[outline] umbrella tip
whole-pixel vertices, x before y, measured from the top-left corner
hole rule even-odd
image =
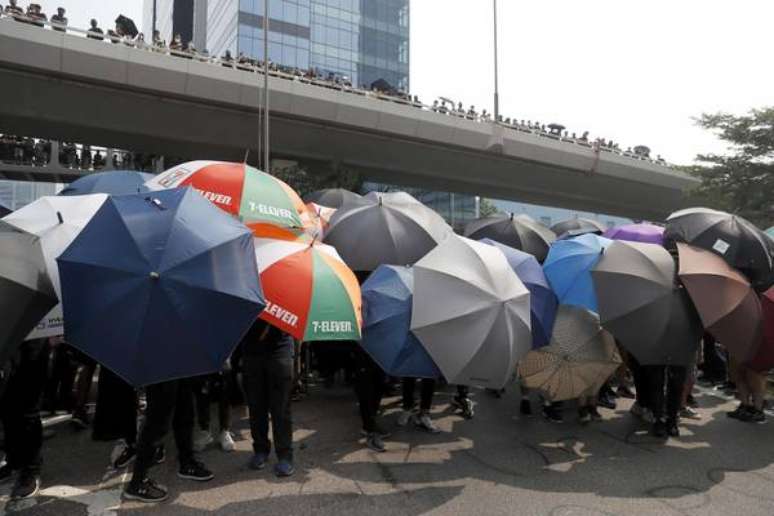
[[[63,224],[63,217],[61,213],[62,212],[57,211],[57,216],[59,223],[59,224]]]
[[[515,215],[512,211],[510,214],[510,220],[513,220]]]
[[[379,206],[381,207],[383,204],[383,198],[380,194],[378,198],[379,200]]]
[[[158,272],[154,271],[151,271],[149,275],[151,279],[156,280],[160,279],[160,276]]]

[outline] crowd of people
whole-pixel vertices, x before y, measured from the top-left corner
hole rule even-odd
[[[569,132],[560,124],[545,125],[538,121],[524,120],[499,115],[495,122],[493,114],[484,109],[480,112],[472,105],[466,110],[462,102],[455,103],[449,99],[441,98],[434,101],[432,106],[425,106],[416,95],[394,88],[382,80],[370,85],[362,84],[356,87],[349,77],[333,72],[311,68],[307,70],[282,65],[270,61],[268,67],[271,74],[275,76],[348,92],[370,95],[442,114],[455,116],[484,123],[497,123],[506,128],[560,141],[589,147],[599,152],[610,152],[630,158],[666,165],[666,161],[659,155],[652,159],[649,147],[640,145],[622,150],[619,143],[605,138],[591,138],[588,131],[579,134]],[[92,19],[86,37],[99,41],[107,40],[115,44],[123,44],[140,49],[150,50],[178,57],[206,62],[250,72],[258,72],[264,70],[264,63],[241,52],[234,57],[229,49],[219,58],[211,55],[207,49],[197,49],[192,41],[183,41],[181,34],[175,34],[171,42],[166,42],[157,29],[148,42],[143,33],[138,31],[131,20],[120,16],[116,21],[115,28],[105,32],[100,28],[97,20]],[[30,4],[26,12],[17,5],[17,0],[9,0],[10,4],[0,11],[16,20],[44,27],[47,18],[38,4]],[[66,9],[58,8],[57,15],[52,16],[50,22],[52,30],[67,31]]]

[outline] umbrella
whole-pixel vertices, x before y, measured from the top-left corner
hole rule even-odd
[[[304,226],[305,230],[310,236],[315,237],[322,238],[330,225],[330,220],[337,210],[336,208],[330,208],[310,202],[306,204],[306,211],[301,215],[301,219]]]
[[[64,252],[109,197],[103,193],[73,197],[49,196],[43,197],[9,215],[5,221],[19,228],[39,236],[48,273],[58,298],[61,299],[61,287],[56,259]],[[28,338],[38,338],[62,335],[64,330],[62,305],[58,303],[41,321]]]
[[[441,216],[405,192],[387,193],[371,192],[356,204],[349,204],[337,210],[325,235],[325,242],[335,247],[349,267],[355,271],[373,271],[381,264],[404,265],[414,264],[453,232]]]
[[[116,26],[121,29],[122,34],[128,35],[133,38],[137,37],[139,32],[134,21],[130,18],[123,15],[119,15],[115,21]]]
[[[497,214],[492,216],[470,222],[465,229],[465,236],[476,240],[486,238],[491,239],[535,256],[540,263],[544,261],[548,253],[550,244],[556,239],[556,235],[549,229],[527,215]]]
[[[96,193],[101,193],[113,195],[119,195],[137,193],[142,193],[150,190],[144,184],[154,176],[151,174],[125,170],[127,171],[113,171],[94,173],[80,178],[73,182],[61,191],[59,195],[63,196],[82,195]]]
[[[663,245],[664,239],[664,228],[653,224],[645,223],[640,223],[636,224],[632,224],[616,226],[605,231],[602,236],[614,240],[620,240],[656,244]]]
[[[416,337],[410,330],[414,286],[413,270],[407,267],[385,265],[378,268],[369,277],[362,287],[364,314],[364,321],[362,345],[365,350],[388,375],[399,377],[422,378],[437,378],[441,376],[440,370]]]
[[[519,364],[519,374],[524,386],[540,390],[550,401],[558,401],[574,399],[589,392],[596,393],[609,376],[617,369],[621,361],[615,342],[611,335],[600,327],[599,317],[591,311],[577,306],[559,305],[550,345],[529,352]]]
[[[464,385],[477,385],[498,389],[503,387],[512,376],[517,361],[531,348],[529,292],[513,271],[501,251],[490,246],[462,237],[451,235],[414,266],[414,295],[411,328],[449,382]]]
[[[749,361],[747,365],[754,370],[763,372],[767,372],[774,367],[774,287],[760,295],[760,299],[762,316],[762,341],[755,355]]]
[[[250,231],[235,219],[226,215],[188,188],[108,198],[89,223],[58,260],[65,320],[65,336],[67,341],[136,387],[175,379],[217,372],[264,307]]]
[[[774,226],[768,228],[765,232],[769,237],[774,239]]]
[[[4,363],[13,353],[50,309],[58,303],[58,299],[46,269],[45,260],[39,239],[36,235],[22,230],[4,221],[0,221],[0,314],[0,364]]]
[[[597,300],[591,277],[591,271],[598,261],[604,249],[613,243],[610,240],[593,234],[588,234],[553,243],[543,267],[546,278],[561,304],[580,306],[597,313]]]
[[[4,217],[9,214],[13,212],[14,211],[4,205],[0,204],[0,218]]]
[[[307,208],[294,190],[281,180],[243,163],[204,161],[194,161],[179,165],[160,174],[145,184],[152,190],[157,190],[182,186],[191,186],[206,198],[228,213],[239,217],[260,236],[265,236],[259,232],[267,225],[301,231],[303,226],[300,216]]]
[[[703,249],[714,252],[720,256],[730,265],[742,271],[748,276],[755,287],[764,290],[774,282],[774,265],[772,261],[771,250],[774,246],[764,233],[744,218],[724,212],[703,208],[691,208],[674,213],[668,217],[665,237],[678,242],[684,242]]]
[[[340,208],[344,205],[358,202],[362,200],[362,196],[354,192],[340,188],[318,190],[303,197],[304,202],[308,203],[312,202],[320,206],[332,208]]]
[[[602,326],[613,334],[618,341],[643,365],[687,365],[695,363],[698,346],[702,333],[701,323],[684,288],[676,284],[675,265],[673,258],[664,248],[655,244],[615,241],[605,251],[592,272]]]
[[[530,292],[530,304],[532,339],[532,346],[534,350],[548,344],[551,334],[558,305],[558,301],[546,278],[542,268],[534,256],[504,245],[489,239],[484,239],[480,242],[496,247],[504,254],[509,264],[519,278]]]
[[[343,262],[333,247],[303,237],[294,240],[255,238],[255,251],[262,284],[267,303],[261,318],[299,340],[306,341],[345,340],[359,340],[361,335],[361,298],[360,287],[354,274]]]
[[[605,226],[597,221],[590,219],[577,217],[559,222],[551,226],[551,230],[557,235],[563,235],[571,230],[575,233],[571,236],[580,236],[581,234],[590,233],[601,234],[606,230]]]
[[[722,258],[711,252],[682,243],[676,243],[679,254],[679,276],[695,305],[705,329],[724,345],[733,358],[741,362],[748,360],[755,354],[760,343],[762,330],[761,325],[761,302],[745,277],[726,263]]]

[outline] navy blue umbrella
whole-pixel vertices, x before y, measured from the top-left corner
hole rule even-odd
[[[142,172],[123,170],[117,170],[90,174],[74,181],[60,192],[59,195],[69,196],[76,195],[83,195],[95,193],[102,193],[112,195],[118,195],[144,193],[150,191],[144,184],[154,175]]]
[[[436,378],[441,376],[440,370],[410,329],[413,295],[413,271],[408,267],[381,265],[373,272],[362,286],[363,312],[363,327],[362,346],[388,375],[399,377]]]
[[[256,265],[252,234],[246,227],[189,188],[110,197],[64,253],[58,258],[67,341],[136,387],[174,379],[212,373],[219,369],[265,306]]]
[[[542,267],[533,255],[513,248],[490,239],[482,239],[481,242],[495,247],[502,251],[512,269],[530,292],[530,302],[532,341],[532,348],[536,349],[549,344],[558,308],[558,299],[549,284]]]
[[[14,211],[1,204],[0,205],[0,218],[1,218],[13,212]]]

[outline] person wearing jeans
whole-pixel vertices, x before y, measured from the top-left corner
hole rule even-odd
[[[279,477],[287,477],[293,475],[295,471],[293,463],[291,397],[293,386],[293,360],[294,342],[291,336],[260,320],[255,322],[242,341],[243,384],[248,404],[254,455],[250,463],[251,469],[260,470],[264,468],[271,450],[271,442],[268,435],[270,417],[275,449],[278,461],[274,468],[275,474]]]

